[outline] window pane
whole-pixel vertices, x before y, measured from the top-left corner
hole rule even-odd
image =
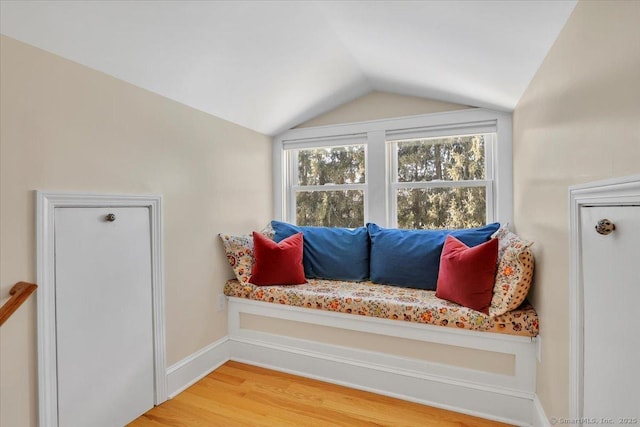
[[[438,229],[442,228],[451,229],[467,228],[485,225],[486,221],[486,187],[456,187],[458,188],[399,189],[397,195],[397,220],[399,228],[412,229]]]
[[[345,184],[361,183],[365,183],[365,150],[364,145],[355,145],[351,146],[329,147],[298,151],[298,185],[306,185]]]
[[[398,182],[420,182],[436,180],[452,181],[485,179],[485,135],[474,135],[472,136],[462,136],[416,140],[400,141],[396,142],[398,165]]]
[[[354,228],[364,225],[364,192],[361,190],[344,190],[342,191],[302,191],[296,192],[296,224],[302,226],[314,226],[345,227]]]

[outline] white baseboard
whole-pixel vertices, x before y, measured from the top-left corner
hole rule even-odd
[[[280,336],[271,336],[267,340],[230,337],[230,358],[237,361],[303,376],[362,390],[493,420],[523,426],[532,426],[533,394],[497,388],[470,382],[454,381],[449,378],[429,375],[398,363],[388,364],[378,357],[379,353],[313,342],[310,347],[308,341],[286,338],[295,345],[283,345]]]
[[[449,378],[424,374],[415,363],[399,364],[390,362],[387,356],[373,352],[274,336],[268,340],[225,337],[200,350],[168,368],[167,377],[169,397],[174,397],[229,360],[237,361],[371,392],[444,409],[520,426],[551,427],[537,396],[512,390],[497,388],[471,382],[453,381]]]
[[[524,337],[516,337],[422,325],[372,318],[245,300],[229,298],[229,336],[215,342],[170,367],[167,372],[168,394],[173,397],[227,361],[234,360],[315,379],[493,420],[528,427],[551,427],[535,393],[535,374],[536,342]],[[396,355],[342,346],[241,328],[239,316],[244,313],[327,326],[468,348],[514,355],[515,366],[513,375],[500,374],[442,364]]]
[[[532,422],[533,427],[552,427],[548,419],[540,401],[537,395],[535,395],[533,403],[533,424]]]
[[[228,337],[224,337],[178,362],[167,369],[167,386],[169,398],[173,398],[178,394],[186,389],[229,360],[229,342]]]

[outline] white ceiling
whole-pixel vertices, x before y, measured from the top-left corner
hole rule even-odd
[[[418,1],[35,1],[0,1],[1,33],[38,47],[203,111],[268,135],[276,134],[369,92],[376,90],[502,110],[513,109],[575,6],[576,0]]]

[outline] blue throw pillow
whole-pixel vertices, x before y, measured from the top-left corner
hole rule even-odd
[[[274,241],[278,242],[301,231],[304,237],[303,264],[306,278],[312,278],[357,281],[367,280],[369,276],[369,234],[365,226],[354,229],[325,227],[298,226],[278,221],[271,221],[272,226],[275,231]]]
[[[490,224],[479,228],[452,230],[420,230],[386,229],[371,223],[367,225],[371,241],[370,266],[370,278],[372,282],[420,289],[435,290],[437,282],[441,254],[446,236],[450,234],[470,247],[486,242],[499,227],[499,223]]]

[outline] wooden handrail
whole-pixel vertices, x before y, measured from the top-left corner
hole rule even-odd
[[[0,309],[0,326],[4,323],[36,289],[38,285],[26,282],[18,282],[11,288],[10,293],[11,297]]]

